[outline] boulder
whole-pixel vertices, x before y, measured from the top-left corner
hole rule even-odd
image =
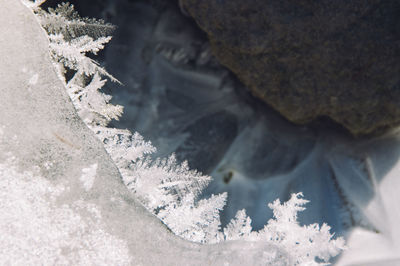
[[[308,123],[320,117],[328,117],[341,124],[355,135],[369,134],[400,124],[400,2],[396,0],[334,1],[327,0],[317,1],[295,0],[269,1],[257,0],[180,0],[181,7],[192,16],[201,28],[208,34],[214,54],[220,62],[234,72],[253,94],[277,110],[290,121],[301,124]]]

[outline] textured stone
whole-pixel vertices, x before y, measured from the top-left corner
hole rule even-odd
[[[250,89],[257,96],[295,123],[307,123],[319,117],[328,117],[341,124],[356,135],[371,133],[383,128],[391,127],[400,124],[400,2],[396,0],[334,1],[327,0],[319,1],[293,0],[274,1],[254,0],[243,1],[239,0],[180,0],[182,8],[192,16],[203,30],[207,32],[213,48],[213,52],[220,62],[232,70]]]

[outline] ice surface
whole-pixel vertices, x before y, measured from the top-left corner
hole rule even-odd
[[[266,251],[259,248],[250,249],[254,256],[243,256],[246,248],[254,244],[233,242],[217,246],[203,246],[181,240],[169,232],[158,219],[148,213],[133,197],[121,181],[118,171],[101,144],[77,115],[50,61],[46,36],[31,12],[17,0],[2,0],[0,12],[0,81],[0,122],[2,135],[0,145],[0,172],[2,189],[0,203],[2,214],[0,218],[1,263],[25,265],[42,260],[42,264],[62,263],[71,264],[122,264],[130,262],[134,265],[200,265],[247,264],[256,265],[260,263],[258,255]],[[81,181],[82,174],[94,174],[94,164],[98,167],[90,189],[86,190]]]
[[[37,173],[30,171],[19,172],[15,167],[16,160],[9,159],[4,164],[0,164],[0,185],[3,189],[0,194],[0,210],[2,214],[0,221],[1,234],[0,249],[0,259],[2,264],[7,265],[61,265],[100,265],[104,264],[121,265],[130,265],[132,258],[129,253],[127,242],[108,233],[101,219],[101,213],[96,204],[77,200],[71,205],[65,203],[61,205],[56,200],[69,192],[70,188],[63,185],[56,185],[47,179],[42,177]]]
[[[215,179],[208,192],[228,191],[230,201],[224,215],[227,221],[239,209],[245,207],[256,225],[261,226],[271,216],[265,204],[278,197],[285,201],[291,192],[303,191],[311,203],[301,217],[303,223],[327,222],[334,227],[334,231],[347,236],[349,248],[338,261],[338,265],[398,265],[400,250],[399,167],[400,141],[397,134],[373,140],[356,141],[331,131],[321,132],[290,125],[275,114],[261,112],[238,97],[234,88],[224,77],[224,72],[207,72],[212,66],[207,55],[207,48],[203,48],[199,58],[182,30],[177,36],[168,26],[168,18],[180,19],[166,12],[162,17],[143,3],[126,8],[130,11],[138,10],[141,16],[130,16],[121,31],[133,40],[122,39],[108,55],[116,60],[110,62],[109,70],[115,74],[119,68],[126,67],[132,71],[119,78],[127,85],[116,98],[125,105],[128,114],[122,122],[152,139],[162,153],[179,150],[183,157],[188,156],[191,162],[199,161],[198,167],[213,174]],[[261,265],[266,262],[261,259],[275,253],[275,261],[268,261],[272,265],[285,265],[285,254],[268,244],[234,241],[216,245],[199,245],[181,240],[172,234],[140,205],[122,183],[118,171],[102,146],[76,114],[68,97],[50,62],[46,37],[30,11],[14,0],[2,0],[0,12],[0,82],[0,125],[1,139],[0,144],[1,208],[7,215],[0,216],[0,240],[2,261],[21,259],[21,264],[55,256],[68,262],[105,264],[115,262],[139,265]],[[184,66],[194,60],[202,72]],[[213,154],[204,154],[199,148],[199,140],[203,148],[212,150]],[[89,246],[103,243],[89,252]],[[120,62],[121,52],[127,61]],[[147,23],[146,19],[153,19],[153,23]]]

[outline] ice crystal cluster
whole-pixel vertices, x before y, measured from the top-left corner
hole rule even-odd
[[[0,162],[0,211],[1,215],[0,224],[0,265],[131,265],[132,261],[127,242],[108,232],[107,225],[102,219],[102,211],[100,207],[81,198],[72,202],[68,202],[62,199],[72,192],[68,182],[55,184],[55,182],[44,175],[39,166],[21,169],[19,159],[11,152],[4,152],[0,155],[6,159]],[[93,164],[87,168],[83,168],[80,180],[85,190],[90,190],[97,173],[97,164]],[[7,143],[13,142],[14,144],[20,141],[16,135],[11,139],[7,136],[11,133],[5,130],[6,126],[0,126],[0,150]],[[43,166],[47,168],[52,168],[52,161],[46,161]]]
[[[118,167],[125,184],[151,213],[155,215],[178,236],[191,241],[202,243],[216,243],[224,241],[241,240],[274,246],[289,256],[288,260],[290,265],[315,265],[319,264],[316,260],[327,262],[344,248],[343,238],[332,239],[333,235],[329,231],[329,226],[315,224],[302,227],[297,221],[297,212],[305,210],[303,206],[307,201],[303,199],[301,193],[293,194],[290,200],[282,204],[278,200],[268,205],[273,210],[274,218],[268,221],[263,229],[257,232],[252,231],[251,220],[246,214],[245,210],[238,211],[235,217],[225,228],[221,228],[219,213],[225,205],[227,194],[212,195],[209,199],[198,199],[202,190],[210,183],[211,178],[189,168],[187,162],[178,163],[174,155],[164,158],[154,159],[155,148],[139,134],[120,129],[105,127],[113,119],[118,119],[122,113],[122,107],[110,104],[111,97],[100,91],[106,81],[102,77],[119,82],[95,61],[87,56],[88,52],[95,54],[109,41],[113,26],[100,20],[81,18],[70,4],[61,4],[57,8],[44,11],[39,6],[44,1],[26,2],[34,11],[48,35],[50,46],[50,53],[57,71],[64,83],[70,97],[83,121],[87,124],[104,144],[107,151]],[[85,187],[90,188],[91,180],[89,167],[85,173]],[[92,165],[93,170],[98,165]]]
[[[0,243],[0,260],[2,265],[129,265],[131,259],[128,248],[125,242],[106,232],[105,226],[101,221],[101,213],[97,206],[83,201],[76,201],[73,205],[64,204],[61,208],[57,207],[57,198],[70,188],[60,185],[55,185],[40,175],[39,171],[27,171],[21,172],[16,168],[17,162],[12,156],[5,162],[0,164],[0,187],[5,188],[0,191],[0,210],[2,214],[0,221],[0,228],[7,228],[8,234],[2,235]],[[93,215],[84,215],[88,213]]]

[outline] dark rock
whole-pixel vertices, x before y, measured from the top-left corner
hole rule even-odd
[[[302,0],[267,1],[263,0],[180,0],[181,5],[196,21],[209,36],[214,54],[220,62],[233,71],[250,89],[256,95],[293,122],[304,124],[322,116],[326,116],[343,125],[355,135],[371,133],[383,128],[400,125],[400,0],[365,0],[361,1],[331,0],[312,1]]]

